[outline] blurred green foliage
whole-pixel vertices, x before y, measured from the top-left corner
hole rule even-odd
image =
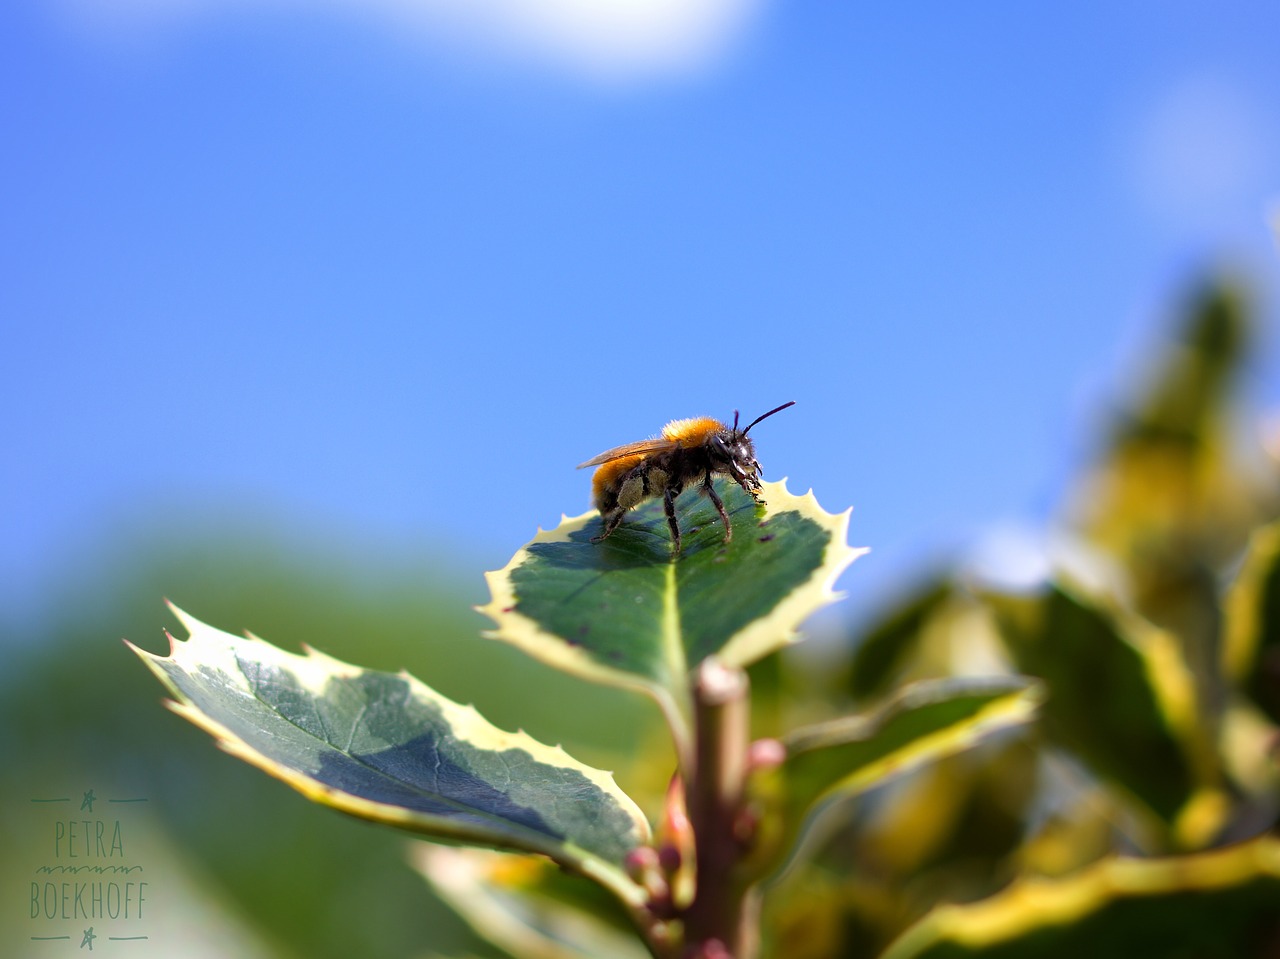
[[[1235,391],[1255,337],[1249,304],[1230,284],[1208,283],[1188,301],[1172,343],[1137,372],[1059,510],[1048,580],[1029,590],[980,579],[964,567],[936,572],[843,647],[817,677],[781,653],[752,666],[757,727],[762,734],[885,704],[910,680],[1001,673],[1035,676],[1048,694],[1040,721],[836,803],[807,825],[798,856],[767,888],[765,954],[798,959],[834,957],[914,956],[1127,954],[1210,957],[1273,956],[1280,940],[1280,849],[1271,838],[1280,822],[1280,482],[1260,430],[1242,429]],[[481,581],[457,582],[441,564],[357,569],[315,550],[304,563],[253,532],[208,538],[187,550],[143,541],[109,563],[111,586],[101,599],[69,607],[19,657],[0,698],[3,795],[16,801],[45,789],[119,788],[149,797],[148,821],[172,841],[213,896],[274,955],[400,957],[434,951],[493,955],[408,866],[403,838],[299,800],[288,788],[213,750],[205,734],[156,708],[154,682],[116,640],[124,635],[152,649],[163,594],[221,625],[245,624],[286,649],[303,642],[374,669],[407,669],[453,699],[474,702],[495,724],[564,746],[587,763],[617,770],[620,785],[654,814],[674,763],[656,711],[638,697],[572,679],[478,635],[483,623],[467,606],[483,598]],[[5,825],[5,890],[28,863],[21,821]],[[26,928],[10,915],[0,919],[2,941],[18,941]]]
[[[1280,850],[1268,837],[1280,818],[1278,615],[1280,608],[1280,482],[1261,427],[1242,430],[1236,390],[1255,333],[1247,302],[1238,289],[1210,282],[1189,299],[1172,343],[1133,376],[1134,394],[1119,401],[1090,462],[1071,485],[1052,534],[1048,579],[1032,589],[988,581],[962,567],[931,576],[849,643],[826,688],[827,699],[868,707],[912,679],[1009,671],[1043,681],[1048,698],[1032,735],[1007,737],[883,787],[826,822],[806,862],[781,879],[768,902],[777,955],[872,957],[901,936],[893,956],[1130,954],[1211,957],[1271,956],[1280,938],[1280,913],[1274,901]],[[1146,865],[1112,888],[1118,855]],[[1205,922],[1220,933],[1188,934]],[[1026,581],[1025,570],[1012,570],[1009,582]]]

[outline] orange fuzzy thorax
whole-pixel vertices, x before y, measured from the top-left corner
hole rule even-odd
[[[704,443],[713,435],[727,430],[726,426],[718,420],[708,417],[696,417],[671,421],[662,430],[663,437],[667,440],[678,444],[684,448],[698,446]]]

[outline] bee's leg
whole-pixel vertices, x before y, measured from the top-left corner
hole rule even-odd
[[[681,534],[675,509],[675,499],[679,491],[676,487],[669,485],[664,489],[663,498],[665,513],[672,537],[672,552],[674,556],[680,555],[682,547],[681,542]]]
[[[619,509],[606,515],[602,514],[604,521],[604,531],[598,536],[592,537],[590,541],[596,543],[603,541],[619,526],[626,511]]]
[[[725,533],[724,542],[729,542],[732,537],[732,527],[728,516],[721,500],[711,484],[710,474],[707,478],[703,485],[703,490],[711,499],[717,510],[725,528]]]

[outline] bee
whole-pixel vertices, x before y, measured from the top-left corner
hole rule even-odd
[[[660,436],[615,447],[579,465],[579,469],[598,465],[593,478],[593,500],[604,521],[604,531],[591,542],[603,541],[618,527],[627,511],[648,499],[661,495],[672,539],[672,555],[681,553],[681,533],[675,510],[675,500],[687,484],[700,483],[700,493],[712,499],[725,529],[724,543],[731,541],[732,527],[723,503],[711,484],[716,473],[729,476],[760,505],[765,505],[759,494],[761,469],[748,433],[758,422],[795,404],[793,400],[762,414],[740,431],[736,409],[732,428],[709,416],[675,420],[665,425]]]

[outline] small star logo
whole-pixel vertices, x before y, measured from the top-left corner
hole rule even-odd
[[[84,793],[83,799],[80,809],[92,812],[93,808],[93,803],[97,800],[93,790],[91,789]]]
[[[80,946],[83,950],[87,944],[89,951],[93,951],[93,941],[97,938],[93,931],[93,927],[90,927],[84,931],[84,935]]]

